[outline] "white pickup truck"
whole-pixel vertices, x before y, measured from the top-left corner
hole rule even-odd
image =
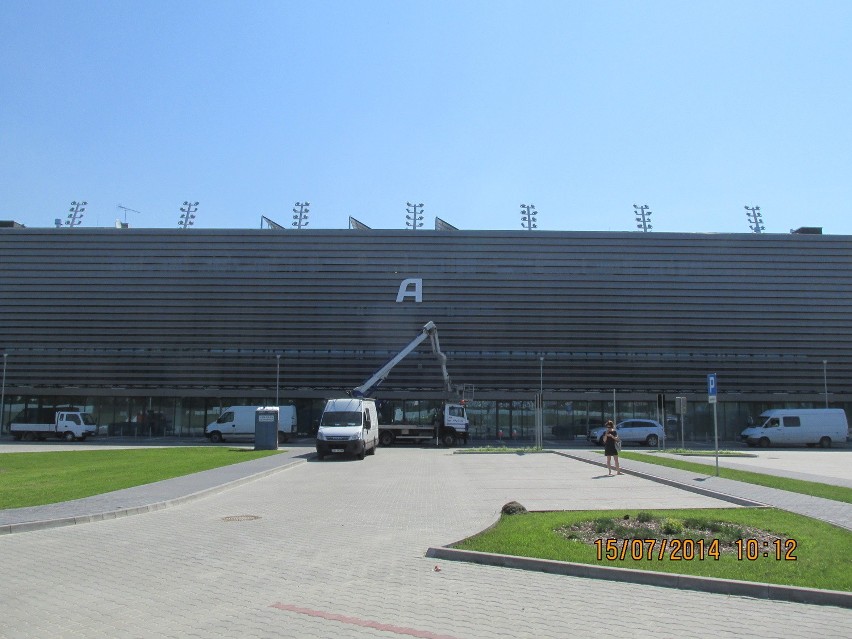
[[[23,439],[27,441],[44,440],[49,436],[60,438],[66,441],[85,440],[87,436],[96,435],[98,430],[97,422],[90,413],[75,411],[56,411],[53,423],[45,421],[43,415],[40,420],[32,420],[19,416],[12,420],[10,427],[10,431],[16,441]]]

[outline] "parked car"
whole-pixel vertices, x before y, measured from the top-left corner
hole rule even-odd
[[[665,437],[663,426],[658,421],[647,419],[631,419],[618,423],[615,428],[622,443],[634,443],[656,447]],[[599,445],[603,445],[603,436],[606,431],[606,427],[591,429],[588,438],[591,442]]]

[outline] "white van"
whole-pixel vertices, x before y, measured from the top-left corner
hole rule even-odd
[[[205,436],[213,443],[218,443],[224,441],[253,440],[255,435],[255,413],[259,406],[232,406],[224,409],[220,417],[205,428]],[[278,443],[287,442],[297,431],[296,407],[291,405],[279,407]]]
[[[329,399],[322,414],[316,438],[317,459],[321,460],[328,454],[348,454],[362,460],[366,454],[374,454],[378,445],[379,430],[378,413],[375,401],[370,399]]]
[[[844,409],[773,409],[762,413],[756,426],[745,429],[741,434],[741,438],[750,446],[759,446],[763,447],[776,446],[806,445],[812,447],[818,445],[826,449],[834,443],[845,443],[848,436],[848,424]]]

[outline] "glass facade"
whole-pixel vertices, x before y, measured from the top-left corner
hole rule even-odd
[[[206,425],[216,420],[224,408],[234,405],[272,405],[274,400],[259,401],[255,398],[143,397],[77,397],[61,395],[39,396],[7,396],[3,409],[1,434],[8,435],[10,422],[20,414],[31,415],[71,408],[92,413],[99,426],[98,437],[167,438],[201,438]],[[535,438],[535,402],[531,400],[468,400],[465,405],[471,426],[471,441],[505,441],[533,442]],[[544,400],[543,407],[544,439],[557,444],[584,440],[591,429],[601,426],[613,416],[613,400]],[[737,440],[741,431],[766,410],[773,408],[822,408],[825,403],[805,402],[719,402],[717,408],[719,438],[725,440]],[[381,423],[432,424],[437,411],[441,410],[442,400],[383,400],[379,406]],[[683,419],[683,436],[686,443],[708,443],[713,441],[713,407],[705,402],[691,402]],[[321,399],[296,399],[298,433],[311,438],[316,432],[325,401]],[[638,417],[661,420],[656,401],[620,400],[616,397],[616,422]],[[666,429],[670,444],[680,443],[681,423],[673,402],[666,402]],[[830,403],[831,408],[844,408],[849,415],[852,403]]]
[[[26,396],[7,396],[2,419],[0,434],[9,434],[11,421],[20,415],[38,411],[43,414],[63,408],[91,412],[99,426],[98,437],[156,438],[161,437],[192,438],[203,437],[205,426],[218,418],[224,408],[234,405],[270,405],[275,402],[243,398],[103,397]],[[316,432],[324,401],[320,400],[302,400],[296,402],[299,433],[312,434]]]

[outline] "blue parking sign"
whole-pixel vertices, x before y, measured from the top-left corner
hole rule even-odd
[[[717,381],[716,374],[712,373],[707,375],[708,399],[708,403],[715,404],[717,395]]]

